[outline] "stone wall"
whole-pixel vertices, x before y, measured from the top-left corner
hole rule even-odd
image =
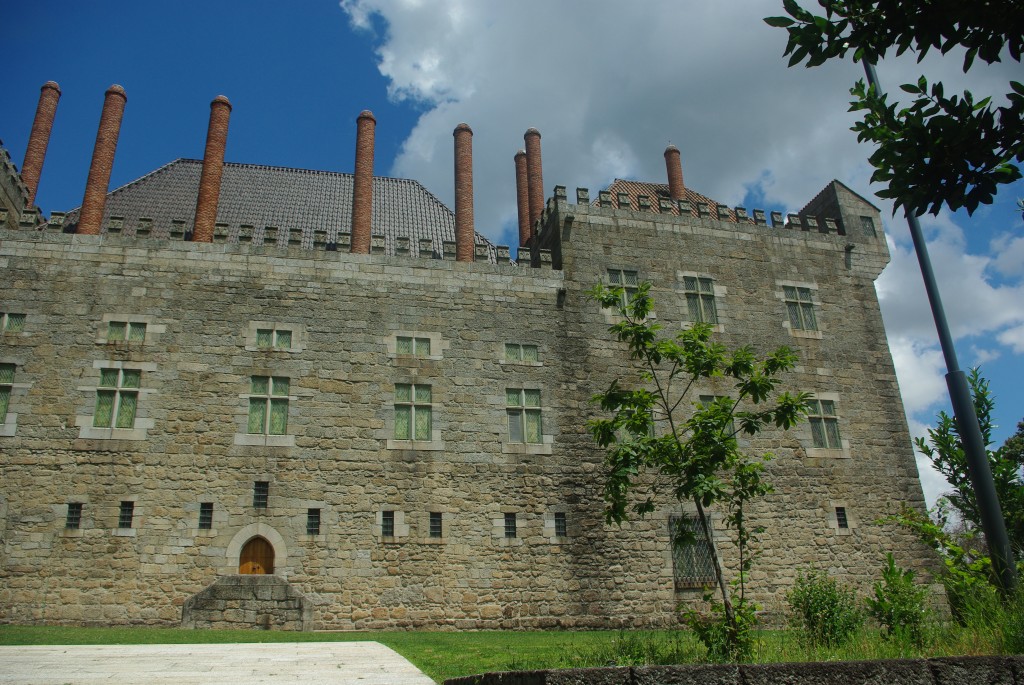
[[[310,630],[312,626],[312,605],[284,579],[274,575],[235,575],[218,578],[212,585],[186,600],[183,607],[181,626],[185,628],[218,629]]]

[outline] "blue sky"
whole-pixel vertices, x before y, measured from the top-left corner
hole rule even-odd
[[[551,3],[540,0],[304,0],[291,2],[186,0],[173,3],[52,0],[0,0],[0,26],[9,62],[0,72],[0,138],[20,167],[41,84],[55,79],[63,92],[36,202],[47,212],[75,208],[81,201],[104,90],[115,82],[126,88],[128,101],[111,183],[115,188],[179,157],[201,158],[211,98],[224,93],[233,104],[226,160],[351,172],[357,114],[369,108],[377,117],[376,174],[415,178],[452,205],[452,129],[463,120],[473,126],[477,229],[503,245],[514,243],[515,213],[513,157],[528,126],[542,131],[545,184],[600,188],[616,177],[663,181],[662,150],[670,142],[681,148],[686,184],[725,203],[795,212],[835,177],[871,199],[869,148],[857,144],[847,110],[848,88],[862,73],[853,63],[787,70],[782,54],[786,33],[763,25],[762,17],[781,13],[781,0],[736,0],[730,3],[642,0],[627,7],[612,0]],[[1019,182],[973,216],[944,214],[924,221],[963,367],[981,363],[997,397],[998,442],[1011,434],[1024,412],[1024,225],[1014,203],[1024,192]],[[919,433],[947,403],[938,348],[903,218],[886,221],[893,260],[877,284],[912,432]],[[921,66],[908,59],[883,61],[878,71],[889,92],[923,73],[977,93],[1002,92],[1009,78],[1019,78],[1020,64],[1012,62],[959,74],[960,60],[929,57]],[[941,490],[941,483],[925,471],[922,479],[930,499]],[[887,219],[891,208],[878,200]]]

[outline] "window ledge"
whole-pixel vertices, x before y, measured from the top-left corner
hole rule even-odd
[[[550,436],[544,436],[544,443],[518,443],[502,442],[502,454],[522,454],[549,455],[553,453],[553,446],[551,442]]]
[[[809,339],[823,339],[823,332],[820,330],[811,330],[795,329],[789,328],[790,335],[793,337]]]
[[[93,416],[76,416],[76,424],[79,428],[79,439],[88,440],[145,441],[148,437],[147,433],[149,429],[154,427],[154,421],[150,419],[136,419],[134,428],[129,429],[113,428],[100,428],[92,426]]]
[[[111,534],[116,537],[137,537],[137,529],[133,528],[116,528],[111,530]]]
[[[17,427],[16,422],[17,418],[17,414],[13,413],[8,413],[5,418],[4,422],[0,426],[0,437],[11,437],[15,436]]]
[[[851,455],[849,447],[844,445],[843,449],[817,448],[807,448],[806,451],[807,456],[813,458],[851,458]]]
[[[419,440],[402,440],[390,438],[386,440],[386,449],[391,450],[426,451],[443,451],[445,448],[444,441],[438,440],[425,441]]]
[[[543,362],[522,361],[508,360],[503,359],[498,362],[502,366],[508,365],[509,366],[534,367],[542,367],[544,366]]]
[[[518,537],[516,538],[512,538],[500,537],[495,540],[497,546],[502,547],[508,547],[521,546],[524,544],[524,540]]]
[[[295,435],[275,435],[236,433],[234,439],[234,444],[242,446],[292,447],[295,446]]]

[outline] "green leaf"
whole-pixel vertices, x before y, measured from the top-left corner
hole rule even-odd
[[[785,28],[794,24],[795,22],[788,17],[776,16],[778,17],[768,17],[763,19],[764,22],[770,26],[781,28]]]

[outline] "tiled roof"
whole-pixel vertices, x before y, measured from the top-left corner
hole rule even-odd
[[[677,203],[672,203],[671,209],[665,212],[661,209],[659,200],[670,200],[669,185],[663,184],[620,179],[616,179],[606,190],[612,194],[612,207],[619,208],[618,193],[626,193],[630,199],[630,209],[638,211],[640,195],[649,197],[652,212],[680,215]],[[707,204],[712,216],[717,218],[717,210],[718,202],[686,187],[685,192],[687,196],[683,199],[689,200],[693,216],[698,216],[698,203]],[[729,221],[736,221],[734,210],[729,209]],[[594,205],[600,205],[600,199],[592,201]]]
[[[236,241],[240,226],[252,226],[257,235],[268,227],[290,229],[296,238],[301,234],[303,247],[312,248],[315,236],[333,243],[338,233],[350,232],[353,183],[353,174],[225,162],[216,223],[228,225],[228,241]],[[132,235],[141,218],[152,219],[152,237],[168,237],[173,220],[181,220],[189,230],[193,223],[202,164],[200,160],[178,159],[140,178],[110,192],[107,196],[102,227],[105,232],[111,217],[123,217],[125,235]],[[374,176],[371,234],[386,236],[386,254],[394,254],[395,237],[410,237],[410,253],[417,257],[419,238],[432,239],[434,253],[442,253],[442,241],[455,241],[455,214],[417,181]],[[494,246],[478,232],[475,242],[488,244],[492,262],[496,256]],[[66,227],[78,224],[78,208],[68,213]]]

